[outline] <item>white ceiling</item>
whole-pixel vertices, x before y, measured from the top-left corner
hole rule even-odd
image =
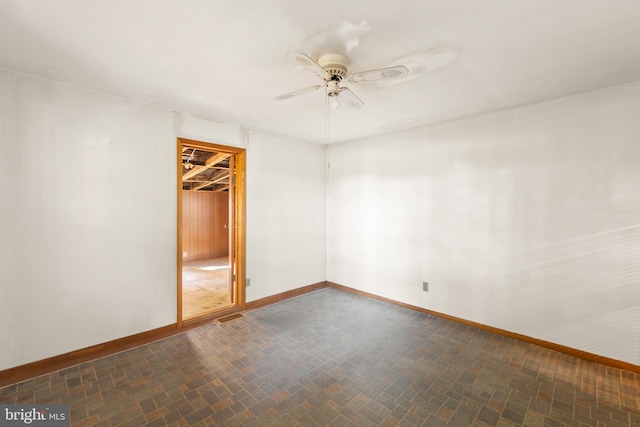
[[[353,112],[344,108],[330,114],[330,142],[339,141],[468,116],[624,83],[640,80],[640,0],[360,0],[303,1],[299,0],[0,0],[0,68],[16,71],[120,95],[210,119],[304,139],[326,142],[324,93],[317,91],[284,101],[273,101],[272,97],[322,81],[287,57],[290,52],[304,52],[315,58],[329,51],[348,52],[352,72],[404,63],[410,70],[409,79],[393,84],[348,85],[367,105]]]

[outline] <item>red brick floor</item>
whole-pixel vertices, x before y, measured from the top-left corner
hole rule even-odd
[[[640,426],[640,378],[637,374],[588,362],[532,345],[393,305],[328,288],[257,310],[225,323],[214,323],[144,346],[0,389],[0,403],[69,403],[72,426],[210,426],[466,426],[599,427]]]

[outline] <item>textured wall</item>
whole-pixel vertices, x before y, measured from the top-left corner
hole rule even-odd
[[[251,287],[247,288],[247,301],[253,300],[326,280],[326,145],[305,143],[252,132],[246,164],[251,164],[251,169],[247,173],[247,233],[253,237],[247,244],[247,277],[251,278]]]
[[[328,247],[328,280],[444,313],[640,365],[640,120],[640,85],[636,84],[564,98],[548,102],[353,142],[329,146]],[[430,292],[422,292],[422,281],[430,282]]]
[[[2,129],[3,154],[0,181],[8,183],[0,204],[13,212],[8,220],[2,217],[2,228],[8,228],[0,243],[3,251],[8,253],[8,278],[3,277],[1,288],[10,294],[0,314],[0,323],[12,325],[0,334],[0,368],[6,368],[173,323],[176,317],[175,288],[175,205],[175,138],[171,131],[171,113],[118,98],[4,72],[0,74],[10,96],[0,98],[0,102],[8,114],[8,126]],[[148,180],[145,184],[138,180],[142,171]]]
[[[252,248],[247,261],[249,275],[257,286],[249,288],[248,300],[325,280],[325,146],[244,132],[240,128],[188,117],[121,98],[0,71],[0,230],[0,370],[171,324],[176,323],[176,219],[177,215],[176,172],[176,136],[247,147],[247,215],[248,221],[247,248]],[[288,175],[287,183],[272,177]],[[277,218],[280,226],[268,225]]]

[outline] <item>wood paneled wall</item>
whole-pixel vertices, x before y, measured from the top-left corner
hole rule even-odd
[[[226,227],[229,223],[229,193],[223,192],[212,192],[182,191],[182,211],[183,233],[182,251],[187,253],[187,257],[183,256],[183,262],[187,262],[228,256],[229,238],[229,231]]]

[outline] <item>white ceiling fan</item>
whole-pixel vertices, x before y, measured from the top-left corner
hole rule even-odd
[[[364,102],[347,87],[340,87],[340,83],[345,79],[351,83],[371,82],[384,80],[405,79],[410,71],[402,65],[358,72],[349,74],[348,66],[349,62],[348,58],[339,54],[327,54],[320,57],[317,62],[304,53],[290,54],[291,58],[303,65],[322,79],[324,83],[307,87],[275,97],[274,100],[281,101],[325,87],[332,109],[337,110],[344,104],[353,109],[358,109],[364,106]]]

